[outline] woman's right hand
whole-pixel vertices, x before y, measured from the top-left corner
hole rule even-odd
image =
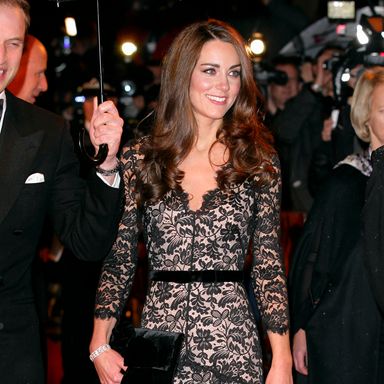
[[[94,365],[98,375],[101,384],[120,384],[123,378],[123,373],[128,367],[124,365],[124,359],[119,353],[112,349],[104,352],[100,355],[96,357],[94,361]]]
[[[306,333],[303,329],[299,329],[294,336],[293,341],[293,348],[292,346],[293,353],[293,358],[295,369],[300,373],[304,375],[308,375],[307,356],[307,352]]]

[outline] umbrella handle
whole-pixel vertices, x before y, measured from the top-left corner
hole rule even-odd
[[[86,130],[83,126],[78,129],[78,146],[82,154],[92,165],[96,166],[102,164],[105,160],[108,154],[108,145],[106,144],[101,144],[99,147],[98,153],[94,156],[89,154],[86,148],[85,142],[85,138]]]

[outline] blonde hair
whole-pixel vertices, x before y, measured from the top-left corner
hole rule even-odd
[[[372,96],[374,89],[379,85],[384,84],[384,67],[376,66],[368,69],[362,74],[356,84],[351,103],[351,112],[350,114],[351,122],[357,136],[362,140],[366,142],[370,142],[370,132],[368,126],[368,122],[370,117]]]

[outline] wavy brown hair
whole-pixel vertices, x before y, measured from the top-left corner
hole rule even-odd
[[[269,132],[263,124],[260,117],[257,100],[261,98],[253,77],[253,66],[246,52],[244,40],[235,29],[222,21],[212,19],[194,23],[184,29],[174,40],[163,63],[159,100],[152,135],[141,145],[141,151],[144,157],[140,168],[137,187],[140,195],[139,201],[158,201],[168,190],[181,189],[180,184],[184,174],[177,167],[191,150],[197,139],[197,125],[190,102],[189,89],[192,73],[205,43],[215,39],[232,44],[240,58],[241,70],[241,87],[235,103],[224,117],[222,127],[217,131],[216,141],[224,144],[229,152],[228,165],[218,172],[217,178],[218,186],[222,189],[228,189],[230,185],[240,183],[250,177],[258,175],[261,184],[273,178],[275,173],[271,163],[271,158],[274,151],[271,145],[272,140]]]

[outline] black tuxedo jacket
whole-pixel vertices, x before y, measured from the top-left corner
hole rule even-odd
[[[93,172],[87,182],[79,177],[79,166],[67,124],[61,117],[25,102],[6,92],[6,109],[3,126],[0,135],[0,375],[2,383],[38,383],[42,382],[39,350],[38,329],[31,283],[31,265],[46,216],[50,216],[55,230],[66,247],[70,248],[77,257],[87,260],[97,260],[103,258],[110,248],[116,235],[120,213],[122,189],[115,189],[108,186]]]

